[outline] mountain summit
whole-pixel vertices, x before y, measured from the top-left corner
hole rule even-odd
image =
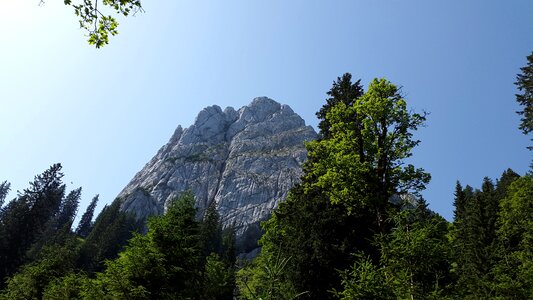
[[[316,139],[317,135],[312,126],[306,126],[304,120],[287,105],[282,105],[271,99],[262,96],[236,111],[228,106],[224,111],[216,105],[205,108],[198,115],[193,125],[183,130],[179,125],[170,139],[121,192],[118,196],[122,201],[122,210],[133,214],[139,219],[145,219],[149,216],[162,214],[168,201],[185,191],[191,190],[196,198],[196,203],[200,217],[210,205],[215,204],[225,227],[232,225],[236,227],[237,235],[242,235],[247,227],[266,218],[300,178],[302,174],[301,165],[306,158],[305,141]]]

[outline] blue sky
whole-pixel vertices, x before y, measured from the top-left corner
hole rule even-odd
[[[324,104],[326,93],[337,76],[349,71],[366,86],[373,77],[384,77],[402,87],[411,108],[430,112],[426,126],[416,134],[422,141],[410,162],[429,171],[433,178],[423,195],[433,209],[450,220],[453,214],[453,192],[456,180],[478,187],[485,176],[496,178],[508,167],[523,175],[528,169],[532,154],[525,149],[529,139],[518,131],[515,77],[533,49],[533,0],[497,1],[458,1],[356,0],[332,1],[302,0],[178,1],[174,0],[144,1],[146,13],[120,20],[119,34],[105,48],[97,50],[88,45],[71,9],[58,0],[48,0],[42,8],[36,0],[0,0],[0,180],[10,181],[14,190],[22,190],[33,177],[57,161],[62,163],[69,188],[83,187],[82,211],[95,193],[101,194],[99,208],[110,202],[169,138],[178,124],[189,126],[202,108],[209,105],[242,107],[258,96],[267,96],[290,106],[316,129],[315,112]]]

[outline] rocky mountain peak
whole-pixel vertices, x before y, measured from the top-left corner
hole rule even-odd
[[[206,107],[197,116],[193,125],[184,129],[179,125],[171,138],[131,181],[118,196],[122,201],[122,209],[133,214],[140,219],[144,219],[151,215],[163,213],[167,202],[190,188],[195,195],[200,216],[211,203],[215,203],[225,226],[235,225],[238,235],[242,234],[250,224],[254,224],[266,218],[281,200],[285,198],[290,188],[299,181],[301,174],[301,165],[306,157],[304,142],[315,139],[317,135],[313,128],[305,125],[304,120],[289,107],[266,97],[260,97],[238,110],[228,107],[223,110],[217,105]]]

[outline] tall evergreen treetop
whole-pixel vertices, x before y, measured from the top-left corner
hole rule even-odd
[[[322,138],[330,138],[330,133],[331,123],[326,117],[328,112],[336,105],[341,102],[348,106],[353,105],[358,98],[363,95],[364,91],[360,81],[362,80],[358,80],[352,84],[352,75],[349,73],[345,73],[342,77],[338,77],[336,81],[333,82],[333,86],[326,94],[330,97],[326,99],[326,103],[322,107],[316,114],[320,122],[318,126]]]
[[[82,216],[75,233],[84,238],[87,237],[92,229],[93,225],[93,221],[92,221],[95,209],[97,205],[99,199],[99,195],[97,194],[91,201],[87,208],[85,212]]]
[[[0,183],[0,209],[2,207],[6,197],[10,190],[10,183],[6,181]]]
[[[69,231],[76,216],[77,211],[82,189],[80,186],[78,189],[73,190],[65,197],[61,203],[59,212],[58,212],[56,224],[58,230],[64,226],[68,226]]]
[[[519,128],[524,134],[528,134],[533,132],[533,51],[527,58],[527,65],[521,68],[522,73],[517,75],[517,80],[515,84],[520,92],[523,92],[520,94],[516,94],[516,101],[524,108],[516,113],[522,116],[521,121]]]

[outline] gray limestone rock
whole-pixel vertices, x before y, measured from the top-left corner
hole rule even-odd
[[[248,226],[266,218],[281,200],[285,198],[290,188],[299,181],[302,174],[301,165],[306,158],[305,141],[316,139],[317,135],[313,128],[305,125],[305,121],[287,106],[265,97],[253,99],[252,103],[236,111],[230,107],[223,110],[215,105],[204,109],[199,113],[193,125],[185,129],[178,127],[172,137],[131,181],[118,196],[122,201],[122,210],[132,213],[139,219],[144,219],[149,216],[163,213],[166,205],[172,198],[189,189],[195,194],[200,217],[211,203],[215,202],[224,226],[234,225],[238,236],[242,234]]]

